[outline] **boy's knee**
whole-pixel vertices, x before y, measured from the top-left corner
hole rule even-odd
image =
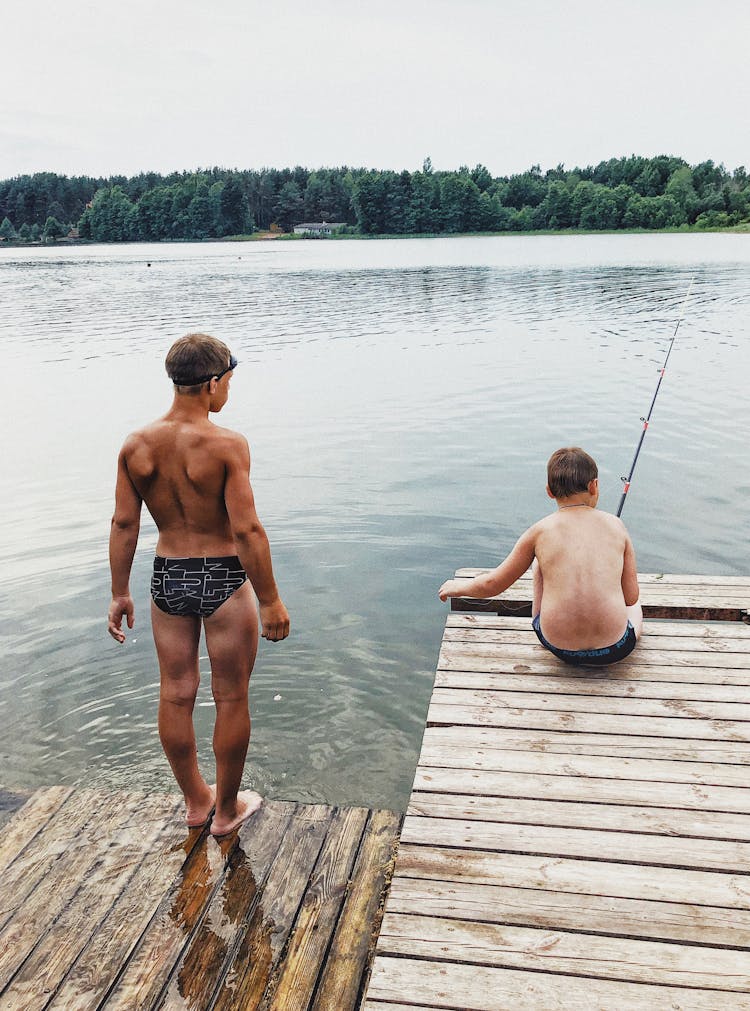
[[[199,678],[191,675],[182,677],[163,679],[160,688],[160,696],[161,700],[172,704],[185,706],[194,704],[199,686]]]

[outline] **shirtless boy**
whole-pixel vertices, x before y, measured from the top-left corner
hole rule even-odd
[[[519,539],[508,557],[494,570],[470,580],[448,579],[438,591],[441,600],[456,596],[487,598],[505,591],[533,565],[532,625],[542,645],[559,658],[574,665],[606,665],[622,659],[632,652],[641,633],[643,621],[633,544],[622,521],[611,514],[595,511],[599,496],[598,470],[595,461],[579,447],[557,449],[548,462],[547,494],[557,502],[557,511],[531,526]]]
[[[263,637],[274,642],[289,634],[289,616],[276,587],[267,535],[257,515],[249,479],[250,453],[244,436],[211,423],[208,414],[219,412],[226,403],[236,361],[222,341],[202,334],[189,334],[174,343],[166,357],[166,370],[175,387],[173,403],[166,415],[127,438],[119,455],[115,507],[110,536],[112,595],[107,628],[114,639],[124,643],[123,618],[134,628],[134,607],[128,583],[138,536],[142,502],[146,503],[159,531],[151,590],[151,617],[160,670],[159,731],[161,742],[185,801],[187,826],[201,826],[213,815],[209,832],[218,837],[234,830],[260,807],[263,799],[253,791],[239,791],[250,735],[248,687],[258,644],[257,593]],[[199,771],[192,715],[199,683],[198,647],[202,624],[205,633],[216,712],[213,746],[216,760],[216,786],[209,786]]]

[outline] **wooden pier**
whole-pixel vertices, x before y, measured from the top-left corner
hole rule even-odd
[[[229,1011],[260,1008],[278,1011],[347,1011],[361,1005],[402,818],[390,812],[271,802],[239,830],[221,841],[183,826],[179,798],[52,788],[35,792],[0,832],[0,1010],[5,1011],[66,1011],[179,1009]]]
[[[472,1011],[545,1011],[570,1008],[623,1011],[750,1009],[750,624],[750,578],[646,575],[640,577],[648,630],[633,655],[611,669],[571,669],[542,649],[530,627],[530,579],[490,602],[457,601],[447,621],[425,735],[365,1004],[366,1011],[465,1009]]]

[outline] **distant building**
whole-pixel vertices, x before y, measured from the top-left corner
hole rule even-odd
[[[318,237],[329,236],[339,229],[345,227],[346,222],[309,222],[307,223],[301,223],[294,226],[294,234],[305,235],[312,237]]]

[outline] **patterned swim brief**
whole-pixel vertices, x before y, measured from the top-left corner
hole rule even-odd
[[[156,555],[151,584],[151,594],[155,604],[162,611],[171,615],[209,617],[246,581],[247,575],[237,556],[192,558],[167,558]]]

